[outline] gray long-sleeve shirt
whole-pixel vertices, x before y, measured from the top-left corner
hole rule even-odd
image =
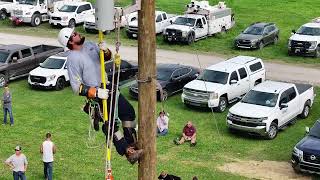
[[[99,50],[100,50],[97,44],[90,42],[86,41],[83,45],[82,49],[79,51],[73,51],[71,50],[67,58],[68,59],[67,64],[70,81],[71,86],[74,93],[79,94],[79,88],[81,84],[92,87],[99,87],[101,84],[101,76],[100,63]]]
[[[11,108],[12,103],[12,99],[11,92],[5,92],[4,91],[2,100],[3,102],[3,107],[9,108],[10,106]]]

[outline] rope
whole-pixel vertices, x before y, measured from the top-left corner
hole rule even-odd
[[[102,144],[98,144],[94,145],[96,141],[96,134],[94,129],[93,131],[93,122],[92,122],[94,119],[95,109],[95,107],[97,104],[100,111],[100,108],[98,103],[93,103],[92,101],[88,101],[89,105],[89,121],[88,134],[88,138],[86,144],[87,148],[92,148],[90,149],[99,148],[97,147],[103,146],[103,142]]]

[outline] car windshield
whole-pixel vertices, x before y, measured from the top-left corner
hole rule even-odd
[[[1,52],[0,50],[0,63],[5,63],[9,55],[9,53],[5,52]]]
[[[320,122],[318,121],[316,121],[316,122],[312,128],[310,129],[309,136],[314,136],[312,137],[320,138]]]
[[[272,93],[263,92],[252,90],[247,93],[247,95],[240,101],[243,103],[258,105],[270,107],[272,107],[276,106],[277,101],[278,97],[278,94]]]
[[[251,26],[249,27],[245,30],[244,30],[243,34],[259,35],[262,35],[263,31],[263,28],[261,27]]]
[[[167,81],[171,78],[172,72],[172,70],[171,69],[163,68],[157,68],[157,80],[166,81]]]
[[[184,25],[188,26],[193,27],[195,23],[195,19],[191,18],[182,17],[178,17],[174,22],[173,24],[180,25]]]
[[[217,83],[222,84],[226,84],[228,79],[229,73],[217,71],[211,70],[207,70],[207,69],[202,73],[201,73],[197,79],[197,80],[201,80],[203,81]]]
[[[49,58],[45,60],[40,66],[40,67],[50,69],[61,69],[63,66],[65,62],[65,60],[63,59],[51,58]]]
[[[19,4],[24,4],[33,5],[37,5],[37,0],[19,0]]]
[[[320,36],[320,28],[310,27],[303,26],[297,30],[297,34],[306,35],[316,36]]]
[[[64,5],[58,10],[61,12],[75,12],[77,8],[77,6]]]

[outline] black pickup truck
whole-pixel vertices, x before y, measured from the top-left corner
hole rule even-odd
[[[63,47],[44,45],[39,45],[31,47],[23,45],[15,44],[7,45],[0,46],[0,87],[2,87],[9,81],[20,77],[27,76],[30,71],[35,68],[47,58],[52,55],[56,54],[63,51]]]

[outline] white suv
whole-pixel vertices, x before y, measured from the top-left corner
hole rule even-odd
[[[71,27],[75,27],[77,23],[78,24],[83,23],[86,18],[94,14],[94,10],[91,3],[89,2],[65,2],[65,4],[59,9],[50,15],[50,18],[49,23],[52,25],[65,27],[66,26]]]
[[[310,55],[316,57],[320,57],[320,17],[313,20],[309,23],[302,25],[297,31],[293,30],[292,33],[293,35],[289,38],[288,47],[288,54],[291,55],[297,54]]]
[[[68,52],[63,52],[56,55],[51,56],[48,58],[42,63],[40,63],[40,66],[33,70],[29,73],[28,81],[29,85],[33,88],[39,87],[50,88],[54,88],[57,90],[62,90],[65,86],[69,80],[69,78],[66,64],[67,62],[67,58]]]

